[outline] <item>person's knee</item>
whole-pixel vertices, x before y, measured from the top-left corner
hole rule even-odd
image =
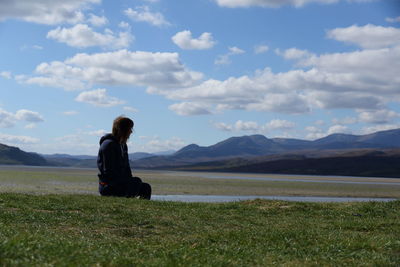
[[[152,189],[150,184],[146,183],[143,183],[142,185],[144,189],[144,191],[149,192],[147,193],[151,194]]]
[[[151,197],[152,189],[150,185],[151,184],[146,183],[142,183],[141,188],[141,195],[140,193],[141,197],[142,197],[146,199],[150,199]]]

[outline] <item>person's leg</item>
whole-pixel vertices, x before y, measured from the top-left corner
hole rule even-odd
[[[132,177],[129,182],[126,186],[126,196],[129,197],[138,197],[142,199],[149,199],[150,201],[152,191],[151,186],[147,183],[143,183],[141,179],[138,177]]]
[[[151,184],[146,183],[142,183],[139,190],[139,194],[138,194],[140,198],[145,199],[146,199],[150,200],[151,198],[152,189],[150,185]]]
[[[126,194],[127,197],[137,197],[140,191],[141,184],[142,184],[141,180],[140,180],[135,177],[134,177],[128,181],[125,186]]]
[[[125,189],[122,187],[106,185],[99,185],[99,192],[101,196],[117,196],[122,197],[120,196],[125,196]]]

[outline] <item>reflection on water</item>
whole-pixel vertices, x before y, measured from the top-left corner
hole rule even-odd
[[[304,196],[234,196],[212,195],[153,195],[152,200],[168,201],[191,202],[230,202],[248,200],[258,199],[277,200],[290,201],[313,202],[357,202],[380,201],[392,201],[397,199],[391,198],[366,198],[344,197],[326,197]]]

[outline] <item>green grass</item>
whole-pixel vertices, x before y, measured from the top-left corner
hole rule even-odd
[[[305,266],[398,266],[400,259],[400,201],[388,202],[346,203],[306,203],[258,200],[241,202],[212,204],[167,202],[73,194],[41,195],[14,193],[0,193],[0,266],[133,266],[263,266],[268,265]]]

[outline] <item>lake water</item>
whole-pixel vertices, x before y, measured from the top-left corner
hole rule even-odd
[[[210,203],[219,202],[233,202],[238,201],[259,199],[276,200],[290,201],[313,202],[357,202],[380,201],[393,201],[397,199],[393,198],[366,198],[344,197],[326,197],[304,196],[234,196],[212,195],[153,195],[151,200],[166,201],[193,202],[206,202]]]

